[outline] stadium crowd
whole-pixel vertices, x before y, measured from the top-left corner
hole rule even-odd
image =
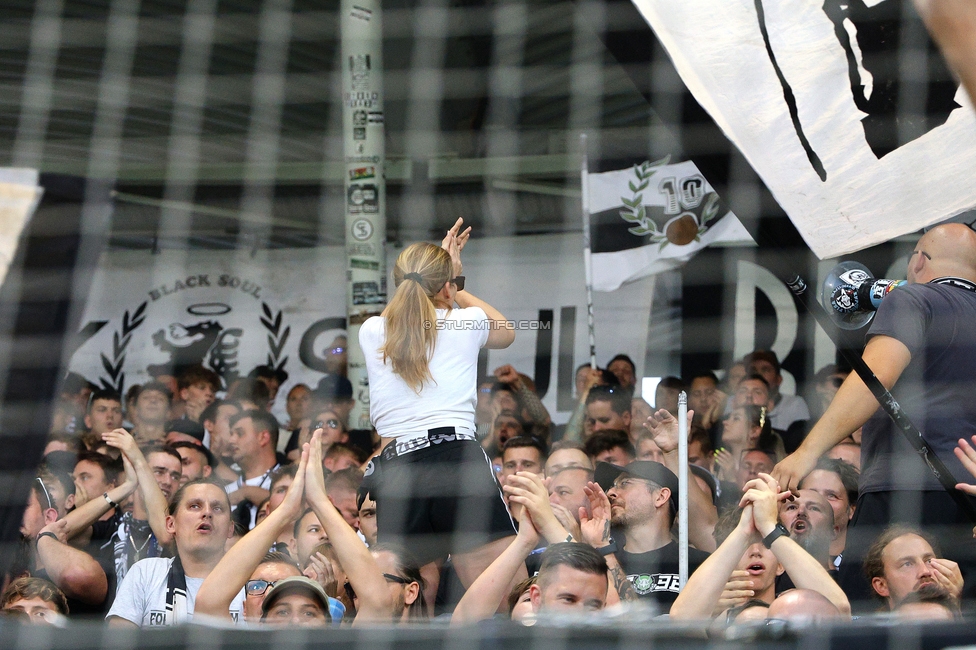
[[[403,481],[405,460],[461,440],[465,426],[426,429],[422,449],[347,427],[354,394],[346,373],[346,339],[338,336],[328,350],[328,372],[316,386],[290,385],[283,369],[261,366],[230,383],[203,366],[156,368],[154,379],[120,394],[69,373],[54,408],[50,436],[23,514],[21,543],[0,595],[2,614],[36,624],[63,625],[75,618],[102,618],[112,627],[157,627],[188,623],[218,626],[330,626],[420,623],[440,619],[459,626],[498,616],[525,623],[550,615],[596,616],[606,608],[642,609],[674,621],[700,620],[717,630],[771,619],[812,622],[879,616],[908,620],[952,620],[972,609],[976,582],[976,547],[969,515],[976,471],[976,233],[960,223],[935,227],[920,238],[908,263],[908,285],[887,295],[867,333],[863,359],[895,396],[959,483],[951,496],[895,428],[859,375],[834,365],[819,369],[804,396],[784,391],[780,360],[769,350],[756,350],[717,374],[709,370],[661,380],[651,405],[634,392],[640,372],[629,355],[617,354],[602,368],[580,366],[575,377],[576,406],[566,424],[554,425],[529,376],[506,364],[473,391],[455,386],[494,474],[492,485],[504,515],[480,558],[471,552],[443,553],[440,540],[405,545],[383,537],[390,521],[408,516],[413,530],[427,524],[463,535],[476,525],[457,503],[425,491],[427,478]],[[394,271],[397,294],[431,301],[431,306],[477,312],[496,322],[500,315],[465,291],[459,257],[468,233],[459,224],[444,239],[448,269],[435,283],[419,265]],[[947,2],[916,3],[971,94],[976,94],[974,30],[951,30]],[[676,529],[680,489],[678,395],[688,392],[688,582],[681,587]],[[410,386],[425,386],[438,355],[428,355],[419,375],[400,372]],[[512,339],[490,333],[476,347],[507,347]],[[462,496],[465,473],[446,478]],[[380,483],[375,473],[381,465],[390,476]],[[382,383],[371,369],[370,390]]]
[[[575,374],[576,407],[566,425],[554,425],[530,378],[507,364],[478,386],[473,415],[480,446],[491,461],[498,494],[516,527],[478,571],[434,546],[412,547],[378,536],[377,493],[369,479],[372,458],[383,453],[377,433],[346,428],[354,398],[345,371],[346,339],[339,337],[330,348],[330,371],[315,388],[295,383],[284,397],[284,423],[271,414],[288,373],[264,365],[228,385],[212,370],[199,366],[169,369],[123,396],[70,374],[63,382],[47,447],[23,515],[21,547],[0,599],[4,613],[49,625],[79,617],[103,617],[110,626],[223,625],[366,625],[444,620],[458,626],[497,616],[523,621],[571,610],[588,616],[610,607],[640,608],[671,619],[709,621],[718,628],[766,618],[811,621],[878,615],[923,620],[956,619],[971,606],[974,560],[971,524],[935,498],[947,494],[914,466],[923,462],[903,448],[855,374],[832,364],[815,373],[807,398],[782,392],[783,376],[776,354],[757,349],[718,375],[710,371],[662,379],[653,398],[657,411],[635,393],[639,372],[627,354],[615,355],[603,369],[582,365]],[[964,344],[945,360],[934,352],[945,341],[934,330],[904,325],[916,301],[928,300],[929,319],[949,318],[933,300],[963,297],[950,311],[976,309],[976,289],[939,284],[946,276],[976,283],[976,233],[952,226],[933,229],[920,240],[909,266],[910,285],[888,298],[868,334],[865,357],[889,388],[917,363],[949,376],[948,363],[969,371],[975,345]],[[676,528],[679,488],[677,403],[680,391],[688,392],[689,582],[681,588]],[[975,439],[966,409],[946,410],[929,395],[925,424],[961,419],[931,445],[951,455],[955,471],[976,471]],[[433,500],[427,518],[447,517],[451,502]],[[967,389],[973,382],[964,372],[938,392]],[[913,394],[932,379],[924,374],[902,379]],[[967,311],[953,336],[976,323]],[[889,373],[884,360],[896,359],[900,371]],[[877,357],[878,343],[895,346]],[[864,417],[840,422],[860,408]]]

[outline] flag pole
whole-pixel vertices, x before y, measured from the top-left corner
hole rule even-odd
[[[590,365],[594,370],[597,366],[595,348],[594,316],[592,294],[592,266],[590,236],[589,193],[588,182],[588,170],[587,137],[585,133],[580,133],[581,162],[581,199],[583,228],[584,262],[586,290],[588,331],[590,355]]]
[[[688,554],[689,540],[688,516],[689,508],[689,485],[687,395],[686,391],[680,391],[678,398],[678,483],[679,487],[678,502],[678,528],[679,581],[680,589],[684,587],[688,580],[689,562]]]

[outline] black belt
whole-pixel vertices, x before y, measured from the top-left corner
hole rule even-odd
[[[428,430],[426,440],[422,438],[416,438],[417,442],[417,449],[424,448],[447,441],[453,441],[457,440],[458,432],[453,426],[433,428]],[[397,449],[397,444],[395,439],[388,444],[380,454],[380,458],[384,461],[388,461],[401,456]],[[403,453],[408,453],[413,449]]]

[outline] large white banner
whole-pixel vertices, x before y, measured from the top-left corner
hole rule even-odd
[[[669,54],[688,89],[751,163],[813,250],[821,259],[852,252],[946,219],[976,206],[976,117],[964,92],[955,84],[910,6],[912,0],[681,0],[633,0]],[[922,66],[922,81],[902,74],[903,65]],[[915,37],[923,51],[902,51]],[[914,115],[896,112],[914,102]]]
[[[97,384],[123,388],[149,380],[151,366],[203,363],[228,378],[246,374],[258,364],[283,364],[290,377],[279,394],[276,413],[281,413],[286,390],[299,381],[314,388],[324,373],[324,352],[345,329],[345,250],[337,247],[246,252],[205,251],[115,252],[103,254],[83,317],[83,331],[96,332],[75,352],[69,368]],[[566,420],[568,412],[557,409],[557,380],[560,372],[571,381],[572,369],[588,360],[581,234],[471,240],[464,253],[464,269],[470,291],[489,302],[521,327],[509,349],[489,352],[488,371],[508,362],[546,387],[543,401],[558,423]],[[631,355],[642,372],[654,279],[650,278],[627,285],[615,293],[595,295],[598,363],[604,364],[619,351]],[[560,361],[560,346],[564,338],[573,355]],[[392,268],[398,250],[389,250],[387,268]],[[357,400],[367,398],[365,387],[355,386]],[[536,372],[537,358],[541,360],[541,373]]]

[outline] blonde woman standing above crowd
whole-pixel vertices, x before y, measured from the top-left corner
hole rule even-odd
[[[460,256],[472,229],[463,230],[460,218],[439,246],[425,243],[412,244],[399,255],[393,273],[395,293],[381,316],[368,319],[360,329],[360,342],[365,355],[369,381],[371,422],[383,440],[383,452],[372,461],[364,485],[376,502],[379,543],[403,545],[426,567],[425,578],[436,581],[435,567],[449,554],[465,588],[510,544],[516,532],[487,458],[474,433],[478,355],[481,348],[503,349],[515,340],[501,312],[466,291]]]

